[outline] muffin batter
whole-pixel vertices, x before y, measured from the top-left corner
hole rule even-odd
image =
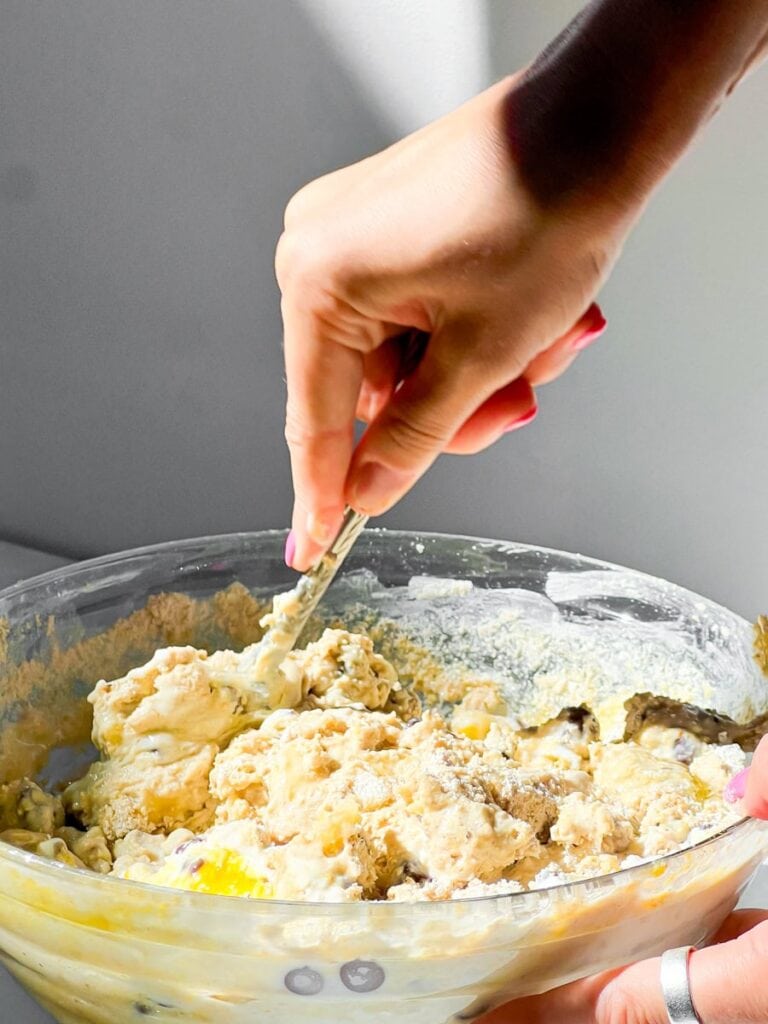
[[[58,798],[25,779],[0,788],[0,839],[72,865],[163,886],[246,897],[328,901],[446,899],[517,891],[605,873],[667,853],[729,825],[741,816],[721,798],[724,784],[745,762],[737,746],[708,746],[682,730],[649,725],[632,743],[600,743],[597,723],[586,709],[571,709],[536,729],[519,728],[491,684],[467,685],[459,703],[429,705],[417,682],[406,688],[367,636],[329,628],[318,641],[287,656],[277,684],[266,688],[253,681],[252,654],[169,646],[122,678],[99,682],[89,699],[94,709],[93,740],[102,758]]]

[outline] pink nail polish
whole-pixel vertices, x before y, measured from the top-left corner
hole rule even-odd
[[[571,349],[575,351],[581,351],[593,343],[604,331],[607,325],[607,321],[599,307],[595,304],[591,304],[584,319],[584,326],[582,331],[571,343]]]
[[[736,774],[727,784],[724,791],[724,799],[730,803],[736,803],[745,796],[748,776],[749,774],[749,768],[745,768]]]
[[[520,428],[528,424],[534,420],[538,413],[538,406],[534,406],[521,416],[511,421],[504,429],[504,434]]]
[[[293,566],[293,560],[295,555],[296,545],[295,535],[293,530],[291,530],[288,535],[286,540],[284,556],[286,565],[291,569]]]

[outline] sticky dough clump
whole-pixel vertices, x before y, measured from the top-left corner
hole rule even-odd
[[[566,713],[536,729],[521,729],[488,683],[463,686],[460,704],[425,710],[416,683],[406,688],[366,636],[335,628],[285,660],[279,686],[267,688],[253,681],[246,652],[219,651],[212,654],[190,647],[168,647],[122,678],[99,682],[89,699],[94,709],[93,739],[102,757],[58,799],[26,780],[0,788],[2,838],[47,857],[125,878],[190,890],[250,897],[324,901],[438,899],[524,890],[609,872],[640,859],[667,853],[739,817],[722,798],[723,785],[745,762],[737,747],[709,747],[683,731],[651,726],[632,743],[601,743],[595,721],[586,711]]]

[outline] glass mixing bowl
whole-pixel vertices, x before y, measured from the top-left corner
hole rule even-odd
[[[0,954],[6,966],[62,1024],[136,1024],[144,1020],[206,1024],[393,1021],[426,1024],[473,1020],[508,999],[548,989],[584,975],[710,937],[733,906],[768,846],[764,825],[745,819],[712,838],[669,856],[603,877],[513,895],[430,903],[311,904],[238,899],[168,890],[82,872],[0,843]],[[262,601],[296,579],[282,564],[282,532],[215,537],[156,546],[75,565],[20,584],[0,593],[0,782],[28,774],[49,785],[81,773],[94,753],[88,744],[90,709],[84,698],[99,678],[120,675],[168,643],[242,646],[253,638]],[[518,623],[557,617],[607,655],[620,635],[623,665],[634,648],[640,664],[664,664],[672,687],[682,664],[696,664],[702,688],[714,694],[718,681],[753,694],[761,683],[750,658],[751,634],[748,624],[718,606],[662,581],[578,556],[518,545],[456,537],[371,531],[360,539],[326,605],[335,612],[347,606],[422,623],[421,641],[437,634],[467,646],[468,624],[478,616],[478,593],[494,607],[508,602]],[[482,658],[486,671],[495,661],[526,690],[524,659],[505,657],[499,641],[488,647],[486,628]]]

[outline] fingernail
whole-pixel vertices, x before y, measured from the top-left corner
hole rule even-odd
[[[392,470],[378,463],[372,462],[363,465],[358,471],[357,480],[353,488],[353,504],[357,510],[372,515],[384,510],[397,497],[406,489],[412,478],[410,475]]]
[[[745,768],[736,774],[727,784],[724,791],[724,797],[727,802],[734,803],[745,797],[747,782],[749,772],[749,768]]]
[[[604,331],[607,325],[607,321],[599,306],[593,303],[587,311],[584,318],[583,329],[581,333],[572,340],[571,345],[572,350],[581,351],[594,342]]]
[[[291,569],[293,566],[293,560],[295,555],[296,545],[295,535],[292,529],[288,534],[285,545],[284,557],[286,565]]]
[[[533,421],[536,417],[538,412],[538,406],[534,406],[521,416],[511,421],[504,429],[504,433],[508,433],[526,425]]]
[[[334,522],[329,519],[314,513],[310,513],[307,518],[307,522],[306,526],[309,537],[318,545],[328,545],[333,540],[336,530],[336,526]]]

